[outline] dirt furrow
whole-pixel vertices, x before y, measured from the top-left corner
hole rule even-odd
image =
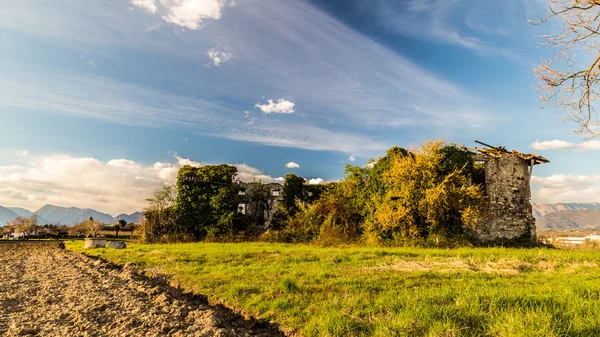
[[[263,336],[285,336],[276,325],[255,319],[247,319],[222,306],[210,306],[203,296],[188,294],[170,286],[164,280],[138,275],[134,266],[118,267],[100,260],[95,260],[80,254],[60,249],[56,244],[19,243],[0,245],[0,335],[9,336],[37,335],[42,336]]]

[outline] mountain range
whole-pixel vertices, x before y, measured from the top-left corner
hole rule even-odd
[[[600,210],[600,203],[559,203],[555,204],[533,204],[533,214],[535,218],[540,218],[546,215],[555,213],[563,211],[569,211],[592,210]]]
[[[24,208],[14,207],[6,207],[0,206],[0,225],[4,225],[8,221],[14,220],[17,216],[28,217],[32,214],[37,214],[38,224],[62,224],[71,226],[78,222],[86,221],[91,217],[104,223],[111,224],[121,219],[130,222],[139,223],[143,216],[143,212],[135,212],[131,214],[120,214],[114,217],[111,215],[87,208],[83,209],[74,207],[63,207],[51,205],[45,205],[33,212]]]
[[[557,204],[533,204],[533,214],[536,219],[536,225],[537,229],[559,230],[570,229],[595,229],[600,228],[600,203],[559,203]]]
[[[536,227],[539,229],[558,230],[573,229],[581,230],[600,229],[600,210],[564,210],[554,213],[547,214],[536,220]]]

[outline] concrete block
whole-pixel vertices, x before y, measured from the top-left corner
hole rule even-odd
[[[96,238],[85,238],[85,243],[84,247],[85,249],[94,248],[105,248],[106,246],[106,239]]]
[[[109,241],[108,246],[108,248],[121,249],[125,249],[126,247],[126,243],[123,241]]]

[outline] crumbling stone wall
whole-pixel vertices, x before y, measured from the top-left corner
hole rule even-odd
[[[476,234],[481,241],[490,241],[500,239],[520,239],[535,240],[536,235],[535,220],[532,214],[532,206],[530,202],[531,193],[530,184],[530,167],[527,161],[512,153],[507,153],[498,157],[490,157],[485,166],[485,188],[488,199],[483,221],[476,227]]]
[[[278,183],[273,183],[263,184],[258,181],[253,183],[239,183],[240,191],[238,195],[239,209],[257,230],[263,230],[269,227],[271,223],[275,209],[279,203],[283,202],[283,186]]]

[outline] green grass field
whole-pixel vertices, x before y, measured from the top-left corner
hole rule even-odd
[[[600,254],[595,252],[540,249],[469,248],[457,249],[379,248],[331,248],[303,245],[255,243],[227,244],[192,243],[146,245],[132,244],[125,250],[102,249],[85,251],[120,264],[132,261],[149,272],[169,275],[184,288],[207,295],[212,302],[220,302],[247,314],[269,319],[280,324],[287,331],[303,336],[600,336]],[[82,251],[83,242],[67,243],[69,249]]]

